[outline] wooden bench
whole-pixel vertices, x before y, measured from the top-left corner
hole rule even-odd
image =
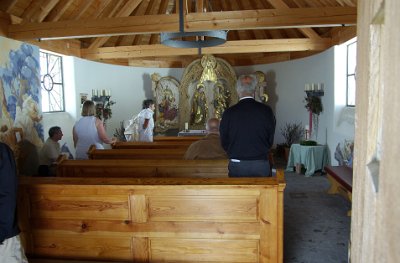
[[[351,203],[352,199],[352,184],[353,172],[352,168],[345,166],[325,166],[325,170],[327,174],[327,178],[329,181],[331,185],[330,189],[328,191],[329,194],[339,194],[350,201]],[[348,211],[348,215],[351,216],[351,211],[352,210]]]
[[[57,166],[57,176],[62,177],[147,177],[189,177],[212,178],[217,178],[228,177],[228,160],[186,160],[180,159],[174,160],[170,159],[150,160],[126,160],[122,159],[118,160],[68,160],[62,159]]]
[[[264,178],[132,178],[54,178],[23,177],[20,181],[19,221],[22,230],[21,237],[26,252],[30,257],[69,259],[143,262],[283,262],[283,191],[285,187],[282,170],[278,170],[278,177]]]
[[[154,142],[167,141],[188,141],[193,142],[198,140],[202,138],[204,138],[204,136],[154,136],[153,139]]]
[[[93,146],[91,146],[88,151],[89,159],[183,159],[184,153],[185,155],[186,150],[185,148],[165,149],[97,149]]]
[[[187,149],[194,141],[189,140],[186,140],[182,141],[167,141],[145,142],[117,142],[111,146],[114,149],[165,149],[182,148]]]

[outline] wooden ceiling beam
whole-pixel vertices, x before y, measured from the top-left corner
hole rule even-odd
[[[186,15],[185,24],[185,31],[189,32],[213,30],[238,30],[295,27],[293,28],[310,27],[331,26],[343,24],[348,24],[352,25],[356,24],[357,16],[357,9],[352,7],[341,7],[329,8],[316,8],[274,9],[236,11],[201,13],[191,13]],[[46,39],[69,38],[101,36],[108,36],[130,34],[136,34],[170,32],[179,32],[179,19],[177,14],[173,15],[157,15],[135,16],[112,18],[106,18],[94,20],[59,21],[55,22],[31,23],[9,26],[9,37],[15,39],[21,40],[34,39]]]
[[[275,39],[271,40],[254,40],[228,41],[224,44],[219,46],[204,48],[202,50],[202,54],[250,53],[267,52],[307,51],[321,51],[330,47],[331,43],[330,39],[316,40],[318,41],[307,39]],[[128,46],[120,47],[107,47],[95,49],[81,49],[81,57],[90,60],[113,59],[129,58],[170,56],[193,55],[199,54],[197,48],[174,48],[158,44],[156,45]]]

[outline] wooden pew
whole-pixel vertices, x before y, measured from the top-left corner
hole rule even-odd
[[[163,159],[159,160],[126,160],[122,159],[118,160],[68,160],[62,159],[57,166],[57,176],[62,177],[148,177],[189,177],[212,178],[217,178],[228,177],[228,160],[184,160],[180,159],[174,160]]]
[[[184,153],[185,155],[186,150],[185,148],[163,149],[97,149],[93,146],[91,146],[88,151],[89,159],[183,159]]]
[[[193,142],[198,140],[204,137],[205,136],[154,136],[153,139],[154,142],[167,141],[172,141],[170,142],[177,141],[189,141]]]
[[[279,177],[265,178],[206,178],[62,178],[58,177],[50,178],[25,177],[20,179],[20,206],[19,215],[21,230],[21,237],[27,254],[33,257],[67,259],[145,262],[283,262],[283,191],[285,187],[282,170],[278,170]]]
[[[167,141],[145,142],[117,142],[111,146],[114,149],[165,149],[182,148],[187,149],[191,143],[195,142],[190,140],[189,140],[186,140],[182,141]]]
[[[352,199],[352,184],[353,172],[352,168],[345,166],[325,166],[325,168],[324,168],[327,173],[327,178],[329,181],[331,185],[330,189],[328,191],[329,194],[339,194],[350,201],[351,203]],[[348,216],[351,216],[351,210],[348,211]]]

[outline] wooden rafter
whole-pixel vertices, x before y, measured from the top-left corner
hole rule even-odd
[[[307,51],[311,50],[316,51],[321,51],[330,47],[331,43],[330,39],[316,40],[318,41],[307,39],[283,39],[275,40],[254,40],[228,41],[224,44],[219,46],[201,49],[203,54],[246,53],[271,52],[296,51]],[[130,46],[128,47],[109,47],[94,49],[82,49],[82,57],[90,60],[113,59],[111,58],[118,59],[125,58],[125,59],[142,57],[165,56],[190,55],[194,55],[198,54],[198,50],[195,48],[174,48],[158,44],[156,45]]]
[[[189,32],[211,30],[237,30],[291,27],[296,28],[307,26],[327,26],[345,24],[356,24],[356,8],[345,8],[305,8],[270,10],[254,10],[222,12],[200,13],[191,13],[186,16],[185,27],[185,31]],[[22,40],[29,39],[70,38],[96,36],[105,36],[129,34],[157,33],[164,32],[177,32],[179,29],[178,15],[145,15],[147,16],[121,17],[108,19],[65,21],[35,23],[31,23],[19,25],[10,25],[9,30],[9,37]],[[85,27],[81,27],[84,23]]]

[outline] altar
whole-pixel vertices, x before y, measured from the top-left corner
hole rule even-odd
[[[330,165],[330,160],[329,153],[328,149],[326,145],[305,146],[298,144],[292,144],[289,154],[287,166],[286,170],[292,172],[293,168],[296,164],[300,164],[304,165],[305,169],[306,169],[305,176],[312,176],[316,171],[321,170],[327,165]]]
[[[183,130],[178,133],[178,136],[205,136],[207,133],[207,131],[205,130]]]

